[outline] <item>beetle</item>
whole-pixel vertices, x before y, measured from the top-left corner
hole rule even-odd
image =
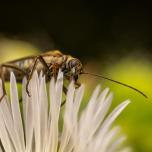
[[[28,89],[29,84],[33,74],[36,69],[38,72],[43,71],[43,75],[44,73],[47,81],[51,79],[52,76],[56,77],[59,70],[60,68],[63,73],[65,78],[69,80],[74,80],[76,86],[79,87],[80,85],[78,82],[79,75],[83,74],[87,74],[105,79],[130,88],[138,92],[147,98],[147,97],[144,93],[137,89],[131,86],[115,80],[105,77],[104,76],[90,73],[84,71],[83,66],[80,60],[69,55],[62,54],[60,51],[56,50],[52,51],[49,51],[36,56],[29,56],[18,59],[4,63],[0,64],[0,77],[2,80],[3,91],[3,95],[0,97],[0,101],[2,100],[6,93],[4,85],[4,81],[9,81],[10,73],[10,72],[14,72],[16,76],[17,81],[20,83],[25,75],[27,78],[26,91],[29,97],[30,97],[30,93]],[[63,87],[63,90],[66,94],[66,87]]]

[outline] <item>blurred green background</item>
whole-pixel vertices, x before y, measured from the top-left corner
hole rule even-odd
[[[128,138],[128,142],[133,148],[135,152],[152,152],[152,27],[152,12],[150,2],[146,1],[141,2],[127,1],[120,2],[118,1],[107,1],[103,0],[99,2],[97,1],[72,1],[68,0],[60,2],[50,1],[46,3],[45,2],[27,3],[12,3],[7,4],[1,2],[0,7],[0,16],[1,20],[0,29],[0,62],[4,62],[13,59],[28,55],[35,54],[48,50],[57,49],[61,50],[64,54],[69,54],[80,59],[83,62],[85,70],[92,73],[101,74],[108,77],[125,83],[133,86],[143,91],[148,96],[148,100],[138,93],[129,89],[114,83],[109,82],[87,75],[82,75],[80,78],[80,82],[86,84],[86,92],[85,99],[89,98],[91,92],[99,82],[103,88],[108,86],[114,93],[114,99],[113,106],[129,98],[132,102],[117,120],[116,124],[121,124],[123,132],[127,134]]]

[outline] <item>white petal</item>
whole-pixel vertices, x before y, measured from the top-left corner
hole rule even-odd
[[[20,149],[20,150],[24,151],[25,149],[24,136],[23,129],[23,125],[21,115],[20,109],[19,105],[18,94],[17,86],[15,77],[13,73],[11,73],[10,85],[11,101],[11,106],[13,118],[14,125],[14,129],[15,129],[17,134],[17,138],[18,138],[20,139],[16,139],[20,141],[18,144],[18,145]]]
[[[22,96],[23,100],[22,98],[23,106],[23,116],[24,122],[25,132],[26,148],[26,152],[31,152],[33,132],[33,117],[32,104],[33,100],[32,102],[30,97],[29,99],[29,95],[28,97],[26,90],[26,86],[27,82],[25,78],[23,79],[22,88]]]
[[[67,98],[65,106],[64,122],[63,127],[61,139],[59,152],[65,152],[66,146],[68,144],[70,137],[72,133],[73,128],[73,124],[71,120],[72,116],[71,114],[73,107],[74,93],[75,89],[73,81],[72,81],[69,86],[67,94]]]
[[[113,152],[118,151],[118,150],[120,146],[126,139],[126,137],[124,136],[120,137],[118,138],[120,139],[115,140],[111,146],[107,151],[108,152]]]
[[[117,152],[133,152],[132,148],[130,147],[124,147],[126,148],[121,148],[123,149]]]
[[[85,140],[83,141],[87,140],[88,136],[88,132],[90,131],[90,127],[91,123],[90,124],[91,118],[94,114],[94,109],[96,101],[98,95],[100,90],[100,86],[97,86],[93,93],[89,102],[87,106],[83,111],[80,118],[79,125],[79,131],[80,141],[79,141],[81,144],[81,140]]]
[[[127,100],[125,101],[116,107],[106,119],[102,125],[102,129],[101,130],[103,135],[106,131],[107,131],[113,122],[124,109],[130,102],[131,101]]]
[[[99,145],[97,145],[96,151],[100,151],[98,150],[105,152],[103,151],[107,151],[108,148],[115,139],[116,141],[116,138],[120,130],[120,127],[114,127],[113,129],[109,131],[102,142],[101,141]],[[101,139],[96,139],[99,140]]]
[[[41,152],[42,144],[41,146],[41,141],[40,126],[40,108],[39,103],[40,105],[39,100],[39,81],[37,72],[34,72],[32,79],[30,82],[30,89],[32,102],[33,120],[34,129],[35,145],[35,151],[37,152]]]
[[[121,149],[120,145],[124,140],[126,136],[118,136],[119,128],[117,127],[111,129],[112,123],[127,105],[128,105],[129,101],[124,102],[118,106],[107,116],[108,111],[112,101],[112,94],[107,95],[109,90],[108,88],[103,91],[99,95],[100,85],[95,89],[88,104],[81,114],[79,116],[80,105],[83,97],[84,91],[84,87],[83,85],[77,89],[75,89],[74,82],[71,82],[68,88],[64,112],[63,128],[60,134],[59,131],[59,118],[61,110],[61,106],[63,90],[63,73],[59,72],[56,82],[52,77],[50,84],[50,93],[49,91],[50,103],[48,100],[45,78],[42,75],[42,73],[38,76],[37,72],[34,72],[33,76],[29,84],[29,90],[32,97],[28,97],[26,90],[26,86],[27,82],[25,78],[23,81],[22,93],[23,103],[23,122],[22,121],[20,108],[19,104],[18,97],[17,87],[14,75],[11,73],[11,106],[7,97],[3,98],[0,104],[0,138],[2,142],[4,148],[6,152],[58,152],[90,152],[94,151],[111,152],[116,151],[114,152],[129,150],[122,147]],[[2,85],[0,79],[0,94],[2,94]],[[23,129],[23,123],[24,121],[24,129]],[[24,140],[24,134],[25,136],[25,143]]]
[[[49,120],[52,122],[50,123],[49,121],[48,125],[49,126],[48,133],[48,139],[46,151],[51,152],[57,151],[58,141],[58,135],[59,137],[58,128],[58,124],[60,109],[62,97],[62,93],[63,79],[63,73],[60,72],[58,75],[57,81],[56,85],[55,82],[54,78],[51,79],[50,86],[50,109]],[[52,139],[54,140],[51,140]]]
[[[0,124],[0,138],[4,148],[5,148],[6,151],[14,151],[12,147],[13,147],[10,139],[6,128],[5,125],[4,118],[3,120],[2,112],[1,108],[3,108],[2,104],[0,107],[0,121],[1,119]],[[4,100],[1,102],[6,102]]]
[[[46,87],[45,80],[45,78],[43,78],[39,77],[41,78],[40,87],[39,92],[40,90],[39,94],[40,94],[39,98],[40,102],[40,123],[41,127],[40,129],[41,137],[42,151],[44,151],[46,142],[45,143],[47,136],[47,131],[48,123],[47,125],[48,121],[47,123],[48,119],[48,99]]]
[[[114,121],[123,110],[130,102],[131,101],[127,100],[125,101],[116,107],[107,117],[104,121],[102,125],[101,126],[100,130],[97,135],[97,139],[101,139],[99,140],[96,141],[96,145],[100,145],[100,143],[102,143],[106,135],[106,134],[109,130],[109,129]]]

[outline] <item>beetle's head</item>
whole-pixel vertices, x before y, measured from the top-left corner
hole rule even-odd
[[[66,64],[66,69],[65,73],[67,76],[71,76],[75,78],[76,80],[78,76],[78,75],[82,73],[83,69],[82,63],[80,62],[81,61],[75,58],[71,58],[71,60],[70,58]]]
[[[68,63],[68,68],[70,69],[70,73],[78,75],[82,72],[83,69],[81,68],[83,67],[81,62],[79,62],[81,61],[75,58],[71,59]]]

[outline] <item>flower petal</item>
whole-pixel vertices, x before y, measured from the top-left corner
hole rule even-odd
[[[12,117],[13,115],[14,128],[16,131],[18,140],[20,141],[19,144],[20,142],[19,148],[20,146],[20,150],[25,150],[25,143],[24,139],[23,126],[21,115],[21,113],[19,104],[18,95],[18,91],[15,77],[13,73],[11,73],[10,86],[11,101]]]
[[[11,74],[11,85],[10,89],[11,93],[11,104],[6,96],[4,97],[0,104],[0,138],[4,148],[6,152],[52,152],[90,152],[94,151],[111,152],[125,151],[131,150],[120,146],[124,140],[126,136],[118,136],[119,131],[119,127],[115,127],[111,129],[112,124],[117,117],[122,111],[129,103],[130,101],[128,100],[119,105],[108,115],[107,114],[111,104],[112,100],[112,94],[108,94],[109,89],[107,88],[99,94],[100,90],[100,86],[97,86],[91,97],[91,98],[86,107],[79,116],[80,108],[80,104],[81,104],[84,92],[84,85],[82,85],[77,89],[76,89],[73,81],[69,84],[64,111],[63,122],[63,128],[61,132],[59,132],[59,117],[61,113],[61,106],[63,91],[63,73],[59,72],[56,82],[52,77],[50,84],[50,88],[49,93],[50,101],[48,101],[47,91],[46,86],[45,79],[41,72],[39,76],[37,72],[34,73],[28,87],[31,97],[28,96],[26,90],[27,81],[25,77],[23,80],[22,92],[23,116],[23,122],[19,103],[18,96],[17,86],[15,78],[13,74]],[[2,82],[0,79],[0,94],[2,94]],[[3,149],[0,147],[0,151]]]
[[[22,98],[23,98],[22,100],[23,104],[22,102],[23,106],[23,118],[24,122],[25,134],[26,148],[26,152],[30,152],[32,151],[32,147],[33,131],[33,112],[32,108],[33,110],[32,106],[33,104],[30,97],[27,95],[26,88],[27,81],[25,77],[23,80],[22,87]]]

